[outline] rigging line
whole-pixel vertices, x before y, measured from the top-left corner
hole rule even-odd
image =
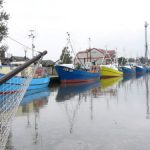
[[[7,36],[8,38],[17,43],[23,46],[24,47],[29,49],[31,50],[33,49],[25,45],[20,42],[9,36]],[[42,53],[40,51],[34,50],[35,51],[39,53]]]
[[[65,59],[65,55],[67,50],[66,48],[68,47],[69,41],[67,39],[67,43],[65,47],[64,48],[65,51],[64,52],[63,59],[62,57],[62,61],[63,63]]]
[[[85,64],[84,65],[75,53],[73,49],[72,43],[71,42],[70,35],[67,31],[68,39],[69,43],[72,51],[77,59],[81,64],[84,68],[85,69],[86,69]]]

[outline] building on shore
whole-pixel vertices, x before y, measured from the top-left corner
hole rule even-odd
[[[85,64],[87,62],[91,62],[96,64],[97,65],[105,64],[109,62],[107,61],[114,60],[116,57],[116,51],[114,50],[107,50],[107,51],[103,49],[91,48],[89,49],[84,50],[86,51],[81,51],[77,53],[75,58],[74,61],[75,64],[79,63],[79,61],[83,64]]]

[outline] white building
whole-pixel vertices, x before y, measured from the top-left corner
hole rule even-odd
[[[86,49],[88,50],[78,52],[74,60],[75,65],[76,64],[80,62],[80,63],[85,64],[87,63],[85,62],[91,62],[96,64],[97,65],[105,64],[109,62],[107,61],[111,62],[110,61],[115,59],[116,55],[116,51],[114,50],[107,50],[107,51],[102,49],[92,48],[90,49]]]

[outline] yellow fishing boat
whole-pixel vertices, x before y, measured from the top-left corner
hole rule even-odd
[[[123,76],[123,72],[119,71],[114,65],[101,65],[100,68],[102,78],[118,77],[119,77]]]

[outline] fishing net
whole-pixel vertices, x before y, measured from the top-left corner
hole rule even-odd
[[[4,150],[6,145],[10,130],[11,124],[12,121],[15,115],[19,105],[26,91],[29,87],[32,79],[41,59],[41,58],[37,60],[36,63],[30,65],[8,80],[0,85],[0,150]],[[3,73],[5,69],[5,72],[13,70],[18,67],[16,66],[8,66],[4,67],[1,67],[0,70],[0,77],[1,79],[4,75]]]

